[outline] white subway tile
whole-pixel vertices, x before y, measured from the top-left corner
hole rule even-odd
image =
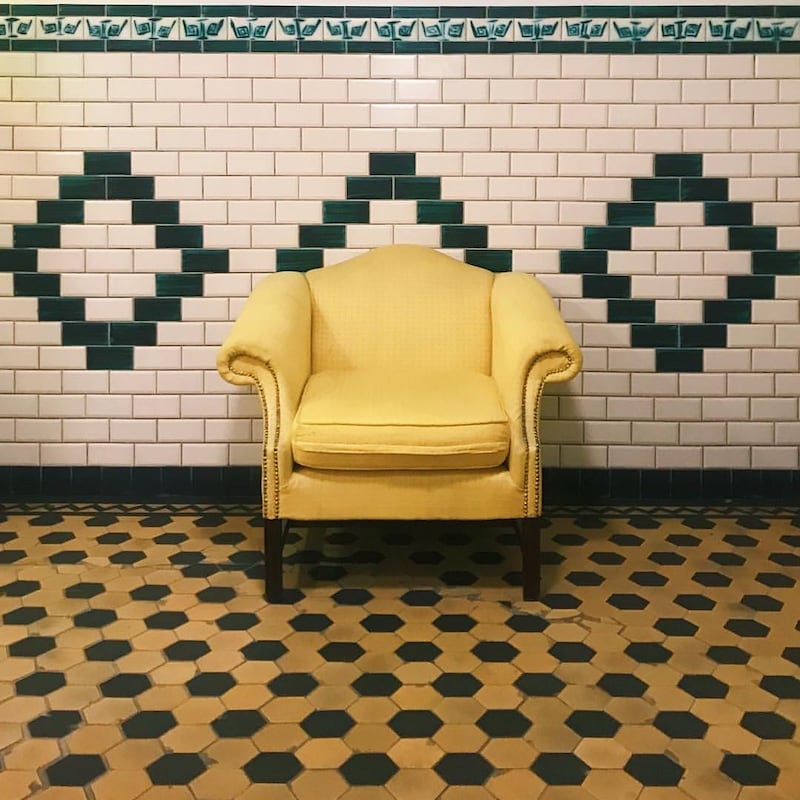
[[[174,466],[181,465],[181,445],[177,443],[173,444],[162,444],[136,443],[134,446],[134,466]]]
[[[109,425],[107,419],[66,419],[58,423],[64,426],[64,442],[106,442],[110,441]]]
[[[751,254],[746,251],[710,251],[703,254],[704,272],[708,274],[751,274]]]
[[[539,150],[543,152],[585,152],[587,148],[587,131],[583,129],[544,128],[539,130]]]
[[[87,455],[87,445],[84,443],[43,443],[40,448],[42,466],[84,466],[89,463]],[[100,462],[92,460],[93,465]]]
[[[182,223],[192,223],[196,224],[209,223],[224,223],[228,221],[229,207],[251,201],[233,201],[227,202],[220,200],[216,201],[206,200],[184,200],[180,205],[180,219]],[[243,221],[231,218],[230,222],[238,222]]]
[[[796,470],[798,467],[798,447],[775,447],[777,446],[766,447],[754,446],[751,451],[751,466],[755,469],[783,469]]]
[[[28,322],[18,321],[14,323],[14,343],[17,345],[57,345],[61,343],[61,327],[60,323],[54,322]]]
[[[677,250],[680,246],[681,229],[677,227],[668,227],[634,227],[631,232],[631,249],[648,251],[661,250]]]
[[[749,374],[731,374],[727,376],[727,380],[726,393],[731,396],[773,396],[775,393],[775,376],[771,374],[754,372]],[[754,367],[759,368],[758,364],[754,362]]]
[[[705,129],[688,129],[683,132],[683,147],[685,151],[709,153],[714,152],[726,152],[731,150],[731,139],[729,131],[725,130],[717,130]]]
[[[582,199],[590,201],[603,201],[607,202],[614,201],[630,200],[630,181],[622,178],[605,178],[587,177],[584,181],[584,195]]]
[[[775,426],[775,441],[776,445],[795,445],[800,444],[800,422],[785,423],[779,422]]]
[[[159,420],[157,421],[157,441],[162,442],[202,442],[204,438],[204,425],[203,420],[197,419]]]
[[[701,422],[679,422],[679,432],[680,444],[687,445],[703,446],[714,445],[724,445],[727,443],[726,432],[726,423],[722,422],[705,421]]]
[[[228,75],[232,77],[273,77],[275,72],[275,60],[274,55],[266,53],[231,53],[227,55],[228,67]],[[356,59],[356,55],[348,58]],[[338,57],[333,56],[334,60]]]
[[[151,82],[155,93],[154,97],[146,97],[142,96],[136,99],[146,100],[153,99],[160,101],[196,101],[204,101],[204,80],[200,78],[178,78],[158,77]],[[146,83],[140,79],[131,79],[130,83],[132,87],[137,85],[143,88]]]
[[[133,317],[133,306],[132,299],[123,297],[117,298],[93,298],[91,297],[86,299],[85,307],[86,315],[86,320],[107,321],[130,321]]]
[[[91,465],[110,466],[130,466],[134,461],[134,445],[127,443],[88,443],[88,461]]]
[[[638,103],[665,104],[673,104],[681,102],[681,84],[679,80],[663,80],[638,79],[633,81],[633,102]]]
[[[707,447],[703,448],[703,468],[747,469],[751,467],[749,447],[719,446],[721,447]]]
[[[138,76],[179,76],[179,54],[175,53],[133,53],[131,58],[133,75]]]
[[[665,130],[639,130],[635,132],[635,150],[638,152],[679,152],[682,147],[682,133],[680,129]]]
[[[554,127],[558,126],[559,116],[559,105],[555,103],[544,103],[538,102],[534,104],[512,104],[512,125],[520,127],[528,127],[532,129],[547,127]]]
[[[677,469],[698,468],[702,468],[703,451],[703,447],[677,446],[663,446],[656,447],[656,469]]]
[[[15,426],[15,438],[17,442],[58,442],[62,440],[62,420],[45,420],[38,418],[36,419],[17,419]],[[3,450],[5,450],[8,445],[4,443]]]
[[[612,104],[608,106],[608,126],[612,128],[653,128],[656,124],[656,106],[652,104],[638,104],[616,105]]]
[[[626,468],[649,469],[655,467],[655,448],[650,446],[611,445],[608,449],[608,464],[609,468]]]
[[[134,78],[113,77],[108,79],[108,86],[107,99],[113,101],[144,102],[151,102],[157,100],[172,98],[157,96],[157,84],[156,79],[138,77]],[[81,98],[71,96],[70,99],[96,100],[101,101],[106,99],[104,87],[102,92]],[[102,78],[94,79],[88,78],[84,81],[106,81]]]
[[[797,323],[800,319],[800,310],[796,301],[788,299],[784,300],[752,300],[752,323]]]
[[[727,348],[725,349],[710,349],[705,351],[704,358],[704,368],[706,372],[716,372],[749,371],[751,368],[751,350],[744,348]]]

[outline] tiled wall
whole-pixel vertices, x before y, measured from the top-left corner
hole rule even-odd
[[[256,395],[224,383],[214,370],[215,352],[256,280],[269,270],[314,268],[391,241],[424,243],[495,270],[534,271],[553,293],[585,353],[585,373],[545,399],[543,428],[549,467],[797,469],[800,325],[800,6],[682,9],[676,7],[427,9],[276,7],[2,6],[0,18],[0,465],[210,466],[259,464],[261,422]]]

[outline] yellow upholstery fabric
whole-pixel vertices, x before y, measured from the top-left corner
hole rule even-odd
[[[421,470],[484,469],[498,466],[505,461],[509,446],[509,429],[494,381],[489,376],[473,372],[433,372],[384,369],[319,372],[311,376],[305,388],[292,432],[292,451],[296,462],[305,467],[338,470]]]
[[[307,272],[269,274],[253,291],[219,353],[217,367],[226,381],[256,385],[264,415],[262,475],[264,517],[304,520],[355,519],[484,519],[539,516],[541,497],[538,427],[542,389],[547,382],[568,380],[580,370],[581,354],[546,290],[533,276],[519,273],[493,274],[420,246],[388,246],[333,266]],[[497,442],[493,465],[445,465],[459,447],[472,453],[488,442]],[[323,429],[339,450],[322,454],[338,468],[303,466],[315,441],[312,459],[320,456]],[[443,460],[435,470],[429,467],[435,451]],[[488,384],[493,387],[495,406],[490,409]]]
[[[459,370],[489,374],[491,365],[491,319],[490,310],[493,273],[471,266],[431,249],[408,244],[377,249],[344,262],[306,273],[312,299],[311,372],[385,367],[431,371]]]

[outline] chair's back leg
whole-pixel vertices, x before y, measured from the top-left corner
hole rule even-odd
[[[518,520],[518,529],[522,554],[523,600],[538,600],[541,588],[541,532],[542,524],[540,516],[533,518],[522,518]]]
[[[281,519],[266,519],[264,527],[265,571],[266,593],[267,600],[271,603],[284,603],[282,566],[285,521]]]

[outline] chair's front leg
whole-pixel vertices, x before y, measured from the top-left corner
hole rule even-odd
[[[268,602],[279,604],[284,602],[282,565],[285,523],[283,519],[265,519],[264,531],[265,571],[266,595]]]
[[[532,517],[518,519],[518,530],[522,555],[522,568],[523,600],[539,600],[541,588],[541,536],[542,522],[541,517]]]

